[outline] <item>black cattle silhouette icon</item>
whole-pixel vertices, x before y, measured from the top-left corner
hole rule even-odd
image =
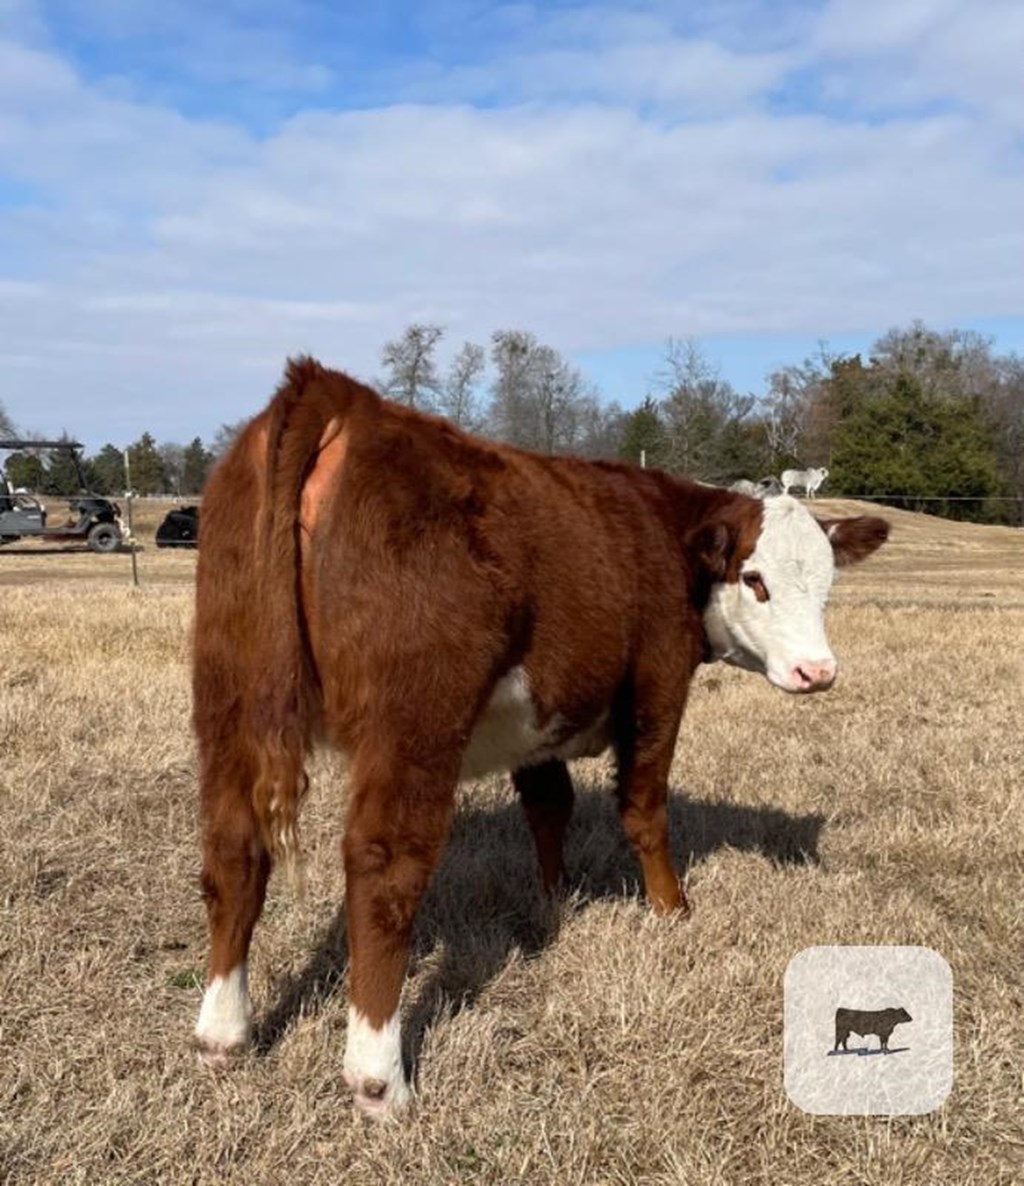
[[[873,1034],[879,1038],[882,1051],[888,1052],[888,1041],[896,1025],[914,1020],[904,1007],[894,1007],[872,1011],[851,1009],[838,1007],[835,1016],[835,1045],[833,1051],[847,1050],[847,1041],[851,1033],[864,1037]]]

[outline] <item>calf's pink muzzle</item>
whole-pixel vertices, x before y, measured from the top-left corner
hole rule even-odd
[[[798,662],[792,669],[789,676],[792,690],[800,692],[824,691],[830,688],[834,682],[838,671],[838,665],[835,659]]]

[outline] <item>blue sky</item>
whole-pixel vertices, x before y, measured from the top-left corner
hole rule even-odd
[[[376,373],[380,345],[414,319],[445,324],[449,351],[501,328],[527,328],[578,362],[606,396],[632,405],[648,390],[668,338],[696,337],[735,386],[758,392],[769,369],[812,353],[821,339],[835,350],[864,350],[886,329],[920,318],[934,328],[966,327],[996,336],[997,349],[1024,351],[1024,9],[1016,0],[721,0],[717,3],[488,3],[460,0],[358,4],[256,0],[0,0],[0,400],[22,428],[79,434],[91,447],[153,431],[159,440],[188,440],[259,409],[290,353],[308,351],[366,378]]]

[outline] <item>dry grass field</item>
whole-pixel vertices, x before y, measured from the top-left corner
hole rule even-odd
[[[840,574],[830,612],[830,637],[844,670],[830,695],[791,699],[754,675],[706,667],[693,692],[672,775],[674,844],[695,910],[688,919],[654,919],[637,896],[637,870],[619,834],[604,760],[576,763],[578,806],[567,855],[574,893],[553,923],[539,906],[531,843],[504,779],[464,787],[451,845],[420,916],[405,1004],[420,1101],[403,1125],[372,1127],[355,1117],[340,1078],[345,1024],[344,886],[338,853],[345,781],[328,760],[319,760],[303,820],[309,886],[301,901],[275,876],[252,955],[257,1047],[233,1073],[219,1076],[198,1066],[189,1046],[204,962],[187,664],[194,554],[157,552],[151,533],[164,508],[137,508],[139,590],[131,589],[129,558],[15,548],[0,551],[0,1181],[23,1183],[520,1183],[583,1186],[914,1184],[994,1186],[1023,1180],[1022,695],[1024,687],[1024,533],[891,513],[893,541],[876,559]],[[940,1111],[922,1117],[810,1117],[787,1102],[782,1083],[782,975],[800,948],[828,944],[926,944],[943,953],[955,972],[955,1088]],[[858,509],[822,499],[824,511]]]

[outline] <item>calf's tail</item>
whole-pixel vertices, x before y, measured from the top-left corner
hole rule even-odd
[[[210,477],[201,507],[193,663],[193,723],[198,737],[205,815],[218,811],[226,795],[252,812],[263,843],[273,859],[283,861],[291,883],[302,885],[297,823],[300,802],[306,788],[305,760],[310,743],[318,689],[307,640],[300,590],[299,511],[303,483],[315,462],[324,429],[338,410],[318,364],[308,359],[289,361],[284,379],[267,409],[246,427]]]

